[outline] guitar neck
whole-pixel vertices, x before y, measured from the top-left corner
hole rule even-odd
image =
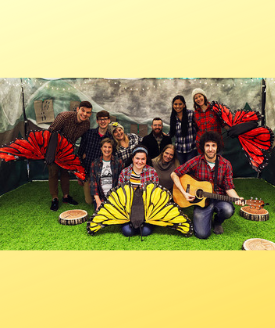
[[[224,201],[233,202],[237,201],[240,199],[238,198],[230,197],[226,195],[223,195],[211,193],[205,192],[203,190],[203,197],[215,199]]]

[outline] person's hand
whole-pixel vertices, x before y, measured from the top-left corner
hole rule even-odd
[[[240,197],[239,200],[238,200],[234,203],[237,205],[244,205],[244,201],[245,202],[243,197]]]
[[[188,193],[185,193],[184,195],[185,199],[189,202],[192,202],[195,198],[196,197]]]

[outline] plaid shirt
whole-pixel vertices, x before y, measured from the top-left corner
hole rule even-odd
[[[103,157],[101,156],[91,163],[90,186],[91,195],[99,195],[100,199],[104,201],[105,197],[101,186],[101,176],[103,161]],[[121,172],[124,166],[122,160],[114,156],[112,156],[110,166],[111,164],[112,178],[112,187],[115,187],[118,183],[118,179]]]
[[[190,152],[196,148],[196,142],[195,144],[196,134],[196,129],[194,123],[194,111],[192,110],[187,110],[188,120],[188,131],[187,136],[183,137],[182,138],[181,129],[181,121],[176,116],[176,124],[175,143],[176,151],[180,153],[186,153]]]
[[[222,141],[222,136],[221,127],[223,126],[219,118],[216,113],[212,110],[210,103],[204,113],[199,107],[195,111],[194,119],[198,129],[197,131],[196,140],[196,144],[198,152],[201,154],[201,151],[199,147],[199,141],[202,135],[207,131],[213,131],[219,133],[220,136],[221,134],[221,139]]]
[[[140,175],[141,177],[141,186],[143,187],[145,183],[146,182],[151,181],[157,183],[159,183],[159,179],[157,173],[154,168],[150,167],[149,165],[145,165]],[[123,169],[119,177],[119,184],[121,184],[129,182],[131,177],[131,174],[133,170],[133,164],[131,164],[131,165]]]
[[[174,172],[180,177],[186,174],[190,174],[195,178],[200,181],[209,181],[214,184],[215,167],[211,170],[210,166],[208,165],[204,155],[200,155],[193,158],[187,162],[177,168]],[[226,195],[225,190],[234,189],[232,167],[230,162],[221,156],[217,155],[219,159],[219,164],[217,182],[217,187],[216,194]]]
[[[91,164],[94,160],[102,155],[100,144],[100,143],[103,139],[109,137],[107,138],[113,139],[111,134],[108,130],[105,135],[101,137],[98,132],[98,128],[94,128],[96,129],[89,129],[82,137],[80,145],[78,152],[78,154],[81,159],[83,158],[83,154],[87,154],[86,155],[85,159],[83,159],[83,164],[86,170],[88,175],[90,174],[90,170]]]
[[[57,116],[54,121],[50,126],[48,130],[51,132],[58,131],[63,134],[68,140],[70,142],[74,144],[77,140],[79,138],[90,128],[90,124],[89,120],[86,120],[82,122],[78,122],[77,119],[77,112],[68,111],[67,112],[63,112],[57,115]]]
[[[126,135],[128,136],[129,142],[129,146],[126,148],[122,146],[120,146],[116,153],[116,154],[118,157],[118,158],[122,159],[125,164],[126,161],[130,156],[134,147],[142,141],[142,137],[139,136],[133,133],[127,133]]]

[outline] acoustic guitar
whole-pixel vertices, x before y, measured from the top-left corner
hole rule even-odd
[[[174,183],[173,190],[173,199],[180,207],[185,208],[193,205],[197,205],[201,207],[208,206],[207,202],[208,198],[232,202],[239,200],[239,198],[229,197],[229,196],[213,193],[213,183],[206,181],[199,181],[195,179],[187,174],[186,174],[179,178],[182,186],[186,192],[190,194],[196,198],[191,202],[187,201],[179,189],[178,189]],[[259,208],[264,206],[264,201],[255,199],[256,200],[250,199],[252,200],[242,200],[242,204],[252,206]]]

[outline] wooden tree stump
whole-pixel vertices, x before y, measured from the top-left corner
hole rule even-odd
[[[275,250],[275,243],[272,242],[264,239],[256,238],[252,238],[247,240],[243,243],[243,250]]]
[[[83,222],[87,221],[88,217],[88,213],[84,210],[76,209],[72,210],[69,210],[61,213],[59,217],[59,223],[65,225],[75,225],[83,223]]]
[[[257,209],[259,208],[253,208],[249,206],[245,206],[240,208],[240,215],[246,219],[254,221],[267,221],[269,218],[269,212],[263,208]]]

